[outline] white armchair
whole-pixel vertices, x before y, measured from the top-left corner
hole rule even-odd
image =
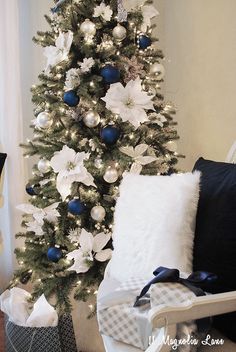
[[[223,314],[236,311],[236,291],[232,291],[230,292],[217,294],[198,297],[195,297],[192,302],[186,302],[176,307],[167,307],[160,309],[159,307],[153,308],[149,311],[149,321],[151,322],[153,329],[158,328],[160,332],[150,341],[150,345],[146,350],[146,352],[167,352],[171,351],[171,347],[168,343],[164,343],[168,335],[169,341],[176,338],[177,324],[184,322]],[[199,352],[236,352],[236,343],[232,342],[217,331],[213,329],[210,333],[210,339],[205,341],[198,349]],[[142,352],[142,350],[118,341],[108,336],[102,335],[103,340],[106,352]],[[236,146],[234,143],[227,157],[227,162],[235,162],[235,152]],[[112,265],[108,265],[105,275],[105,281],[113,277],[113,269]]]

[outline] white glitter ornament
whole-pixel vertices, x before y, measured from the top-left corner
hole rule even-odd
[[[127,32],[126,28],[122,26],[119,24],[113,29],[112,34],[115,40],[120,41],[124,40],[126,37]]]
[[[38,169],[41,173],[45,173],[49,172],[50,168],[51,168],[49,160],[45,159],[40,159],[37,165]]]
[[[80,25],[80,29],[85,35],[90,36],[94,36],[96,33],[96,27],[94,23],[88,19],[87,19]]]
[[[42,112],[37,116],[36,121],[36,126],[40,128],[47,128],[51,126],[52,122],[50,118],[50,114],[48,112],[44,111],[45,112]]]
[[[117,171],[116,168],[114,168],[110,166],[106,169],[104,176],[103,175],[104,180],[108,183],[112,183],[116,182],[119,176]]]
[[[96,221],[101,222],[104,220],[106,213],[105,209],[101,206],[95,206],[91,209],[91,213],[90,213],[92,218]]]
[[[86,126],[90,128],[94,128],[94,127],[98,126],[98,125],[100,122],[100,115],[95,111],[90,110],[90,111],[87,112],[83,118],[83,121]]]

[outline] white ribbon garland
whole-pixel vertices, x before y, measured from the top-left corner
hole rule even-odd
[[[122,0],[117,0],[118,12],[118,22],[126,22],[127,20],[127,14],[128,16],[127,12],[124,7],[123,4]]]

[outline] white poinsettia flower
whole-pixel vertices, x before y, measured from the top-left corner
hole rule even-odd
[[[57,209],[57,208],[59,204],[58,202],[44,208],[38,208],[30,204],[22,204],[15,207],[19,210],[20,210],[29,215],[33,215],[31,216],[42,226],[44,222],[44,220],[54,223],[56,222],[58,217],[60,217],[60,214]]]
[[[156,8],[152,5],[146,5],[142,7],[143,22],[141,28],[142,31],[146,32],[147,28],[151,26],[151,19],[152,19],[158,15],[159,15],[159,13]]]
[[[32,232],[34,232],[36,236],[41,236],[43,235],[43,231],[42,226],[39,222],[35,220],[35,221],[30,222],[26,223],[27,229],[27,231]]]
[[[81,229],[79,228],[73,228],[75,229],[71,229],[69,232],[69,236],[68,237],[70,241],[70,242],[74,243],[72,242],[77,242],[78,244],[81,232]]]
[[[81,152],[76,153],[74,150],[65,145],[64,145],[61,151],[55,152],[50,162],[52,168],[57,175],[56,185],[57,189],[61,196],[63,201],[64,201],[71,191],[71,186],[73,182],[80,182],[88,186],[92,186],[96,187],[94,180],[91,174],[87,170],[84,166],[84,160],[88,160],[90,155],[89,153]]]
[[[67,71],[66,75],[65,88],[67,90],[72,90],[77,87],[79,86],[80,82],[80,70],[78,69],[73,68],[68,71]]]
[[[81,69],[81,71],[82,73],[86,73],[90,71],[93,66],[94,66],[95,62],[93,58],[85,58],[84,57],[83,62],[79,63],[79,65]]]
[[[60,32],[60,33],[57,39],[56,38],[55,46],[51,46],[45,47],[44,52],[45,57],[46,55],[47,61],[46,67],[44,72],[48,73],[50,72],[50,68],[54,66],[67,59],[69,54],[73,39],[73,32],[69,31],[65,33]]]
[[[139,174],[142,170],[142,166],[151,163],[156,160],[157,160],[157,158],[153,156],[143,156],[143,154],[147,151],[148,147],[148,145],[146,144],[140,144],[135,147],[135,148],[131,146],[123,147],[120,148],[120,151],[125,154],[133,158],[134,162],[131,168],[130,172]]]
[[[43,232],[42,227],[44,223],[44,219],[52,223],[56,223],[60,215],[57,209],[56,208],[58,207],[59,203],[53,203],[53,204],[47,207],[43,208],[38,208],[30,204],[22,204],[17,206],[16,208],[22,211],[27,214],[32,216],[33,220],[34,221],[27,222],[26,225],[28,229],[26,230],[33,232],[38,236],[42,236]]]
[[[146,1],[147,0],[123,0],[123,5],[125,9],[127,12],[131,12],[140,8]]]
[[[74,260],[74,264],[67,270],[73,270],[79,273],[83,273],[88,271],[95,257],[96,260],[101,262],[106,261],[110,259],[112,254],[112,249],[103,249],[111,238],[111,234],[106,233],[100,233],[95,236],[88,232],[84,229],[82,229],[79,241],[80,248],[71,252],[67,254],[67,259]]]
[[[159,13],[156,8],[152,5],[144,5],[146,1],[147,0],[123,0],[123,5],[126,11],[129,12],[142,11],[143,21],[141,28],[141,32],[142,31],[146,32],[147,28],[151,26],[151,19],[159,15]]]
[[[74,264],[69,268],[67,270],[71,271],[75,271],[78,273],[84,273],[88,271],[90,267],[89,262],[90,261],[88,257],[85,255],[81,249],[77,249],[79,250],[75,250],[69,253],[68,252],[67,259],[70,260],[74,260]]]
[[[129,81],[125,87],[120,83],[116,83],[111,85],[106,95],[102,100],[106,102],[106,107],[114,113],[119,114],[121,118],[124,122],[128,121],[136,128],[138,128],[140,124],[148,120],[148,117],[145,109],[149,109],[154,110],[153,102],[152,101],[153,95],[149,95],[142,90],[141,79],[138,77],[137,79]]]
[[[130,173],[136,174],[140,174],[142,170],[142,165],[138,163],[134,162],[131,167],[130,169]]]
[[[158,113],[151,113],[149,116],[150,120],[151,119],[150,121],[153,123],[155,123],[161,127],[163,127],[164,123],[165,122],[167,121],[166,117],[160,113],[156,114]]]
[[[102,2],[101,4],[95,7],[93,17],[101,17],[106,21],[110,21],[113,13],[112,8],[111,10],[110,6],[106,6],[105,3]]]

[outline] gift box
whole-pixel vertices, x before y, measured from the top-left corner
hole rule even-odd
[[[31,295],[26,291],[20,288],[15,287],[10,290],[6,290],[0,297],[0,308],[5,314],[5,318],[6,352],[77,352],[72,319],[71,315],[67,314],[61,314],[59,317],[57,312],[53,306],[49,304],[44,294],[39,297],[32,307],[32,305],[29,301]]]
[[[150,299],[151,307],[162,306],[168,306],[173,307],[178,306],[184,303],[190,302],[196,297],[195,294],[182,284],[178,283],[168,282],[164,282],[166,283],[157,283],[151,286],[150,291]]]
[[[148,320],[148,313],[150,308],[149,304],[135,308],[133,306],[135,299],[140,290],[146,282],[144,279],[135,278],[126,281],[123,283],[113,280],[106,280],[106,287],[101,285],[98,293],[97,306],[97,314],[100,333],[114,338],[114,339],[139,348],[144,350],[149,346],[150,337],[152,334],[152,327]]]
[[[152,286],[149,294],[145,295],[140,301],[140,305],[133,307],[139,293],[146,283],[146,280],[141,278],[132,278],[122,283],[115,280],[109,279],[104,280],[99,289],[97,300],[97,313],[100,333],[104,335],[109,336],[116,340],[144,350],[148,348],[151,339],[160,332],[157,328],[154,332],[148,318],[148,314],[151,308],[156,308],[171,307],[181,305],[183,302],[190,301],[195,297],[194,293],[184,286],[178,283],[157,283]],[[177,339],[185,339],[188,335],[198,337],[198,332],[196,322],[189,322],[178,324],[177,329]],[[195,352],[197,346],[181,346],[178,351]]]
[[[77,352],[76,343],[74,333],[72,320],[71,315],[62,315],[59,319],[58,326],[52,327],[30,327],[20,326],[11,322],[6,317],[5,328],[5,332],[6,338],[5,340],[6,352],[69,352]]]

